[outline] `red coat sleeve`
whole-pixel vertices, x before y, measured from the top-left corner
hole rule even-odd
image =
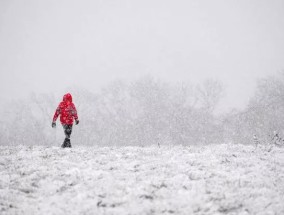
[[[60,104],[59,104],[56,110],[53,118],[53,122],[55,122],[60,114],[61,112]]]
[[[72,102],[72,115],[76,121],[77,119],[78,121],[78,116],[76,108],[74,104]]]

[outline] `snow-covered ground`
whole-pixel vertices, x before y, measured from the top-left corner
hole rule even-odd
[[[269,152],[262,147],[255,150],[253,146],[233,145],[210,145],[201,147],[196,146],[184,147],[180,146],[159,148],[155,146],[151,147],[76,147],[69,149],[62,149],[58,147],[30,146],[0,146],[0,214],[124,214],[237,214],[284,214],[284,149],[274,148]]]

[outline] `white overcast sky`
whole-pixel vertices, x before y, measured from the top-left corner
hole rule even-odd
[[[177,82],[182,81],[199,82],[207,78],[213,78],[222,81],[226,87],[227,95],[222,108],[237,107],[243,107],[253,93],[257,78],[265,77],[284,70],[284,0],[278,0],[99,0],[0,0],[0,104],[11,98],[18,99],[30,94],[30,92],[41,92],[62,93],[66,87],[76,85],[94,91],[114,79],[119,78],[130,80],[135,79],[148,74],[166,81]]]

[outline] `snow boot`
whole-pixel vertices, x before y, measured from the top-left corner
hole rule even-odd
[[[65,137],[63,144],[62,143],[61,147],[64,148],[68,147],[68,139],[70,142],[70,139],[66,138]]]
[[[67,141],[66,147],[72,148],[71,147],[71,142],[69,138]]]

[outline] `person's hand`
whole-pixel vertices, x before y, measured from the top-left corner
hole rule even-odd
[[[79,124],[79,120],[77,120],[79,119],[75,120],[75,124],[78,125]]]
[[[52,122],[52,128],[55,128],[56,127],[56,123],[54,122]]]

